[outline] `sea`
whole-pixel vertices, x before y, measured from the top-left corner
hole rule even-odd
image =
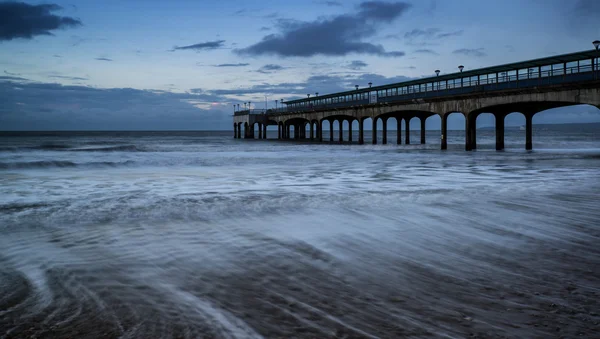
[[[427,144],[419,145],[419,131],[412,131],[412,145],[395,145],[395,131],[388,132],[388,145],[325,143],[276,139],[276,130],[269,130],[267,140],[233,139],[233,132],[0,132],[0,338],[549,338],[600,337],[600,124],[586,125],[534,125],[533,151],[525,151],[525,132],[518,128],[506,129],[506,150],[496,151],[493,129],[478,130],[478,150],[464,151],[464,131],[449,131],[447,151],[440,150],[440,131],[427,131]]]

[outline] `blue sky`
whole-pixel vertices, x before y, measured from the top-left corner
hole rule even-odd
[[[370,80],[376,85],[432,75],[435,68],[450,74],[460,63],[470,69],[593,48],[590,41],[600,38],[600,0],[523,0],[485,1],[481,0],[369,1],[152,1],[51,1],[0,2],[0,130],[21,129],[230,129],[233,104],[251,101],[262,109],[266,94],[271,107],[276,99],[288,99],[316,92],[323,94],[353,88],[354,84],[365,86]],[[572,107],[536,115],[536,122],[600,121],[598,110],[590,107]],[[31,22],[20,22],[25,13]]]

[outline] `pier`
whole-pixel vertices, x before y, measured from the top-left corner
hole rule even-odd
[[[266,139],[267,126],[274,125],[278,127],[278,139],[306,139],[323,142],[323,122],[329,121],[329,143],[334,141],[334,122],[338,122],[339,142],[353,142],[352,123],[358,121],[358,144],[365,144],[364,128],[372,128],[372,144],[387,143],[387,120],[395,117],[397,125],[397,144],[402,144],[401,122],[405,121],[404,144],[410,144],[410,124],[416,118],[420,126],[420,142],[424,145],[426,120],[430,117],[437,115],[441,118],[441,150],[447,149],[447,121],[450,114],[462,114],[465,119],[465,151],[477,149],[476,133],[477,117],[483,113],[492,113],[495,118],[496,150],[504,150],[504,123],[506,115],[517,112],[525,116],[526,150],[532,150],[532,119],[535,114],[553,108],[575,105],[587,104],[600,108],[600,59],[599,41],[594,41],[594,50],[585,51],[465,71],[462,65],[458,67],[458,72],[442,75],[438,69],[435,76],[393,84],[360,88],[357,84],[353,90],[323,95],[308,93],[306,98],[281,102],[281,108],[265,110],[234,109],[233,124],[235,138],[251,138]],[[343,125],[347,120],[349,128],[347,140],[343,138]],[[382,123],[382,139],[378,140],[377,126],[380,119]],[[365,124],[366,119],[371,119],[370,127]],[[258,124],[258,136],[254,131]]]

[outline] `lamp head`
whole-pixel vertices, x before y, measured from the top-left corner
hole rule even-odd
[[[435,70],[436,76],[439,76],[440,70]]]
[[[596,50],[598,50],[600,46],[600,40],[596,40],[592,42],[594,43],[593,44]]]
[[[462,65],[458,66],[458,68],[460,71],[461,73],[463,71],[464,67],[465,66]]]

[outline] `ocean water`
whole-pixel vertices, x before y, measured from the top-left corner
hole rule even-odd
[[[478,151],[464,152],[464,134],[452,131],[447,151],[439,151],[439,131],[428,131],[427,145],[417,145],[419,133],[412,131],[413,145],[348,145],[232,139],[233,132],[118,132],[0,133],[0,338],[100,338],[462,338],[466,337],[497,338],[595,337],[600,331],[600,130],[581,126],[535,128],[533,152],[524,151],[524,131],[507,130],[505,152],[494,151],[494,131],[478,130]],[[396,141],[392,131],[387,140]]]

